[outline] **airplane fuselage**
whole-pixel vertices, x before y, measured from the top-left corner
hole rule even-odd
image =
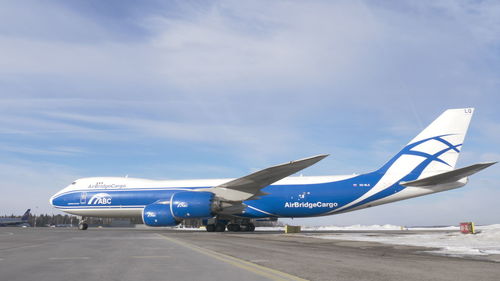
[[[370,189],[377,188],[378,181],[383,177],[375,172],[370,174],[341,176],[289,177],[279,181],[263,189],[266,195],[257,200],[244,201],[246,208],[239,216],[249,218],[280,217],[305,217],[331,215],[337,213],[350,211],[446,190],[463,186],[466,182],[460,182],[437,189],[426,189],[402,186],[397,183],[388,188],[384,186],[378,186],[387,193],[385,197],[362,198]],[[185,191],[200,191],[230,181],[231,179],[172,180],[168,181],[132,178],[104,177],[102,178],[86,178],[80,179],[54,195],[50,200],[51,205],[65,212],[81,216],[114,217],[140,217],[145,206],[167,198],[171,198],[174,193]]]

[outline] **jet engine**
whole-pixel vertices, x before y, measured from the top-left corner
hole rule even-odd
[[[146,206],[143,211],[143,220],[146,225],[151,226],[174,226],[180,223],[182,219],[197,218],[208,218],[212,217],[217,205],[214,199],[214,194],[209,192],[204,192],[184,191],[173,194],[169,200],[161,201],[161,200]]]
[[[180,220],[176,220],[173,216],[170,209],[170,201],[159,201],[152,204],[145,206],[144,210],[142,215],[144,224],[151,226],[174,226],[180,223]]]

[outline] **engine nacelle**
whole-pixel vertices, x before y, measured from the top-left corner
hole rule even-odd
[[[213,215],[214,194],[209,192],[181,192],[173,194],[171,198],[171,211],[173,216],[178,219],[199,218],[203,218],[212,217]]]
[[[209,218],[213,216],[213,211],[216,205],[214,199],[214,194],[207,192],[184,191],[173,194],[169,200],[161,201],[145,206],[143,213],[143,220],[145,225],[152,226],[174,226],[180,223],[183,219],[196,218]]]
[[[170,201],[164,202],[156,202],[152,204],[145,206],[143,213],[143,221],[145,225],[152,226],[175,226],[179,224],[180,220],[175,219],[171,212],[170,205]]]

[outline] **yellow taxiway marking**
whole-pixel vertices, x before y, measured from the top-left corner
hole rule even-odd
[[[232,265],[246,270],[261,276],[263,276],[272,280],[281,281],[308,281],[308,280],[276,270],[263,266],[247,261],[234,257],[210,250],[176,239],[157,233],[160,236],[169,241],[179,245],[190,249],[203,254]]]
[[[142,259],[155,258],[169,258],[172,256],[158,255],[152,255],[148,256],[132,256],[132,258]]]
[[[53,257],[49,258],[49,260],[87,260],[91,258],[88,257]]]

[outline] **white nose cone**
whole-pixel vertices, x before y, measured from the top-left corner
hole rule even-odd
[[[54,206],[53,202],[54,196],[51,196],[49,200],[49,204],[52,206]]]

